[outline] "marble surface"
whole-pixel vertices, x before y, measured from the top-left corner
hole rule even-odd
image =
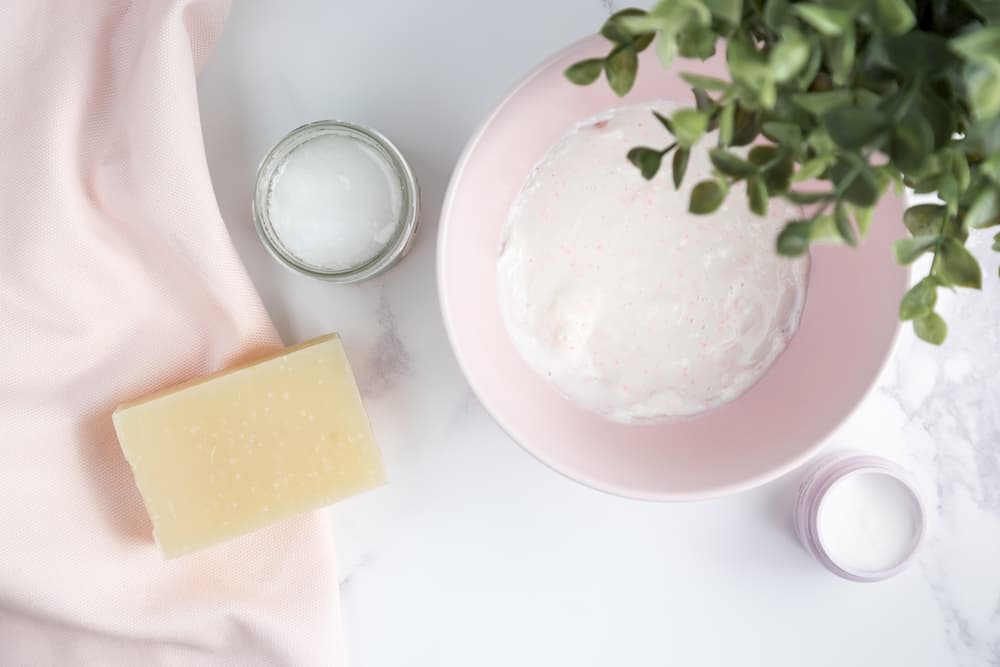
[[[390,471],[391,485],[328,510],[337,543],[346,634],[354,667],[425,666],[433,667],[738,665],[962,667],[1000,665],[1000,285],[985,235],[976,245],[985,267],[986,289],[942,300],[952,333],[942,349],[921,344],[907,329],[877,386],[853,417],[830,439],[829,448],[851,446],[896,459],[916,472],[932,513],[931,535],[914,567],[887,583],[861,585],[839,580],[812,561],[791,536],[790,508],[799,473],[735,497],[692,504],[654,504],[626,500],[590,490],[545,468],[504,436],[472,395],[449,351],[438,310],[433,271],[436,221],[450,171],[468,136],[509,87],[532,66],[564,44],[595,30],[615,3],[587,0],[329,2],[321,0],[246,0],[235,5],[226,32],[201,78],[203,123],[212,177],[233,239],[285,340],[290,343],[332,330],[340,331],[350,349]],[[320,118],[346,118],[381,128],[408,155],[422,184],[425,206],[419,239],[411,255],[385,278],[341,288],[294,275],[269,258],[253,232],[249,207],[254,169],[266,150],[290,128]]]

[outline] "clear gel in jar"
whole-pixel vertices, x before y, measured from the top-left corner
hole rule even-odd
[[[408,251],[417,225],[419,210],[419,193],[414,175],[399,150],[384,136],[370,128],[339,121],[321,121],[303,126],[291,132],[270,151],[259,168],[253,205],[254,221],[261,240],[274,257],[287,266],[306,275],[333,282],[348,283],[367,279],[386,271]]]

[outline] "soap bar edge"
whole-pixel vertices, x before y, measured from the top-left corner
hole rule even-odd
[[[292,353],[304,348],[329,340],[335,340],[340,338],[339,333],[329,333],[286,348],[281,348],[258,357],[245,360],[236,365],[223,368],[206,375],[200,375],[183,382],[166,387],[134,399],[120,403],[112,413],[113,421],[119,412],[171,395],[227,375],[238,373],[256,365],[270,361]]]

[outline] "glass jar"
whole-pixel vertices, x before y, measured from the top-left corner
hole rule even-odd
[[[838,576],[854,582],[876,582],[898,574],[912,561],[925,536],[927,525],[926,513],[914,481],[908,472],[893,461],[852,451],[828,454],[813,464],[800,486],[795,505],[795,528],[802,545],[819,563]],[[830,502],[836,503],[836,491],[841,485],[864,477],[891,485],[895,493],[881,498],[864,498],[865,507],[853,507],[852,514],[826,516],[825,507]],[[845,535],[852,544],[852,549],[864,553],[878,550],[880,529],[887,529],[901,523],[909,527],[889,542],[895,545],[890,558],[876,558],[877,566],[858,567],[856,561],[838,554],[825,539],[825,528],[840,532],[842,541]],[[877,517],[888,515],[890,520],[879,523]],[[868,526],[866,531],[859,530],[859,526]]]
[[[419,190],[413,172],[397,147],[382,134],[372,129],[343,121],[325,120],[304,125],[292,131],[277,143],[262,160],[257,172],[255,192],[252,205],[255,226],[262,243],[277,260],[288,267],[305,275],[335,283],[353,283],[382,274],[402,258],[409,250],[417,228],[419,213]],[[398,181],[399,193],[399,213],[392,233],[375,255],[354,266],[344,267],[325,266],[320,263],[307,261],[291,250],[272,224],[272,201],[274,188],[292,154],[310,142],[331,136],[359,143],[381,162]]]

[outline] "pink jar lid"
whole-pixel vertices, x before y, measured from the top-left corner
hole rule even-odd
[[[884,458],[848,452],[828,455],[815,463],[801,484],[795,506],[795,525],[798,536],[806,550],[829,570],[846,579],[858,582],[873,582],[888,578],[900,572],[912,561],[926,533],[927,522],[923,504],[909,473],[897,464]]]

